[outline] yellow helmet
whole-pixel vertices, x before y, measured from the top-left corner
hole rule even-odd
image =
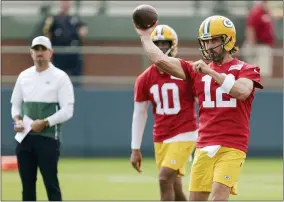
[[[166,54],[172,56],[170,57],[175,57],[177,53],[178,37],[174,29],[167,25],[158,25],[153,31],[151,34],[151,38],[153,42],[160,41],[169,41],[171,44],[171,46],[166,53]]]
[[[223,50],[230,51],[235,47],[236,39],[236,30],[234,25],[232,21],[229,19],[223,16],[222,16],[217,15],[206,18],[201,24],[199,30],[199,37],[198,39],[201,47],[200,51],[201,50],[206,60],[208,56],[208,51],[205,47],[203,41],[217,37],[221,37],[223,41],[222,46],[223,46]],[[209,58],[210,61],[213,58]]]

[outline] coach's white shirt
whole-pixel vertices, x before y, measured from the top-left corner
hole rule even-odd
[[[62,123],[68,120],[73,116],[74,104],[74,92],[72,83],[68,75],[63,71],[57,68],[51,63],[49,63],[49,67],[45,70],[41,72],[36,71],[36,67],[33,66],[21,72],[17,79],[12,95],[11,100],[12,106],[11,113],[13,118],[16,116],[21,114],[21,108],[23,103],[27,102],[58,103],[61,108],[52,115],[48,117],[46,117],[48,121],[50,126]]]

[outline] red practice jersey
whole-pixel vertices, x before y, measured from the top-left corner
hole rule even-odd
[[[254,30],[256,37],[257,43],[270,45],[272,46],[274,42],[275,34],[274,27],[272,19],[272,16],[265,9],[263,3],[259,3],[254,6],[249,13],[246,20],[247,26],[251,26]]]
[[[160,73],[158,69],[153,64],[143,72],[137,79],[135,84],[134,95],[134,101],[138,102],[149,101],[152,103],[155,123],[153,128],[154,142],[161,142],[177,135],[183,133],[196,130],[198,126],[196,119],[195,105],[192,82],[173,77],[166,73]]]
[[[180,61],[188,80],[192,80],[194,84],[194,89],[199,101],[199,135],[196,148],[200,148],[212,145],[222,145],[220,146],[235,148],[247,152],[250,130],[250,115],[252,107],[252,104],[254,97],[255,88],[253,90],[250,96],[245,100],[239,100],[225,93],[218,83],[214,81],[211,76],[200,73],[196,73],[193,71],[191,63],[181,60]],[[259,67],[252,66],[244,62],[234,58],[233,60],[222,65],[218,65],[213,63],[208,64],[211,68],[220,73],[230,74],[234,75],[235,79],[244,78],[251,79],[254,83],[254,87],[260,88],[263,88],[260,83],[260,71]]]

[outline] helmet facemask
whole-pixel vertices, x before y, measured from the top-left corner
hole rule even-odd
[[[231,38],[229,38],[225,35],[219,35],[212,37],[203,39],[201,38],[198,39],[200,47],[200,49],[198,49],[202,52],[203,58],[203,59],[209,62],[210,61],[212,61],[216,63],[220,63],[222,62],[225,55],[225,54],[228,50],[225,49],[225,47],[231,40]],[[217,38],[220,37],[222,41],[221,44],[209,49],[206,49],[205,41],[213,38]],[[215,51],[213,50],[215,49],[219,47],[220,47],[221,45],[222,49],[220,53],[218,53]]]
[[[156,40],[158,41],[154,41],[154,44],[158,47],[159,47],[161,51],[163,51],[164,54],[168,56],[172,57],[172,54],[171,53],[173,49],[173,45],[172,41],[168,40]],[[169,44],[169,48],[165,49],[166,48],[162,48],[159,46],[159,42],[168,42]]]

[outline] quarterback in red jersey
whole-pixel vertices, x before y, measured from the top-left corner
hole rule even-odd
[[[253,66],[237,59],[233,58],[233,54],[238,51],[235,45],[236,41],[236,32],[234,24],[228,18],[221,16],[210,16],[201,23],[199,30],[199,37],[200,49],[203,55],[203,59],[210,63],[207,64],[202,60],[192,63],[179,59],[165,56],[160,50],[156,48],[150,39],[150,33],[153,28],[146,30],[142,30],[135,28],[140,37],[145,51],[153,64],[157,64],[162,70],[176,77],[186,80],[192,81],[199,101],[199,136],[197,142],[195,156],[190,175],[190,184],[189,189],[190,193],[189,200],[208,200],[211,192],[211,200],[228,200],[231,194],[237,194],[236,188],[239,176],[245,160],[247,150],[250,131],[249,127],[250,123],[250,115],[254,94],[256,88],[263,88],[260,81],[259,67]]]
[[[146,69],[136,80],[134,92],[134,108],[132,126],[132,141],[131,145],[132,149],[131,162],[133,166],[137,171],[141,172],[141,164],[142,156],[140,150],[141,143],[147,118],[147,109],[150,102],[153,107],[154,121],[153,134],[156,164],[159,171],[159,177],[161,200],[174,201],[172,200],[183,201],[187,201],[182,189],[181,177],[185,172],[185,166],[194,149],[198,134],[195,110],[195,101],[193,93],[193,86],[191,81],[185,81],[182,79],[174,77],[162,71],[154,64]],[[177,52],[178,37],[175,31],[170,27],[166,25],[160,25],[155,28],[151,35],[151,40],[162,50],[164,54],[175,57]]]

